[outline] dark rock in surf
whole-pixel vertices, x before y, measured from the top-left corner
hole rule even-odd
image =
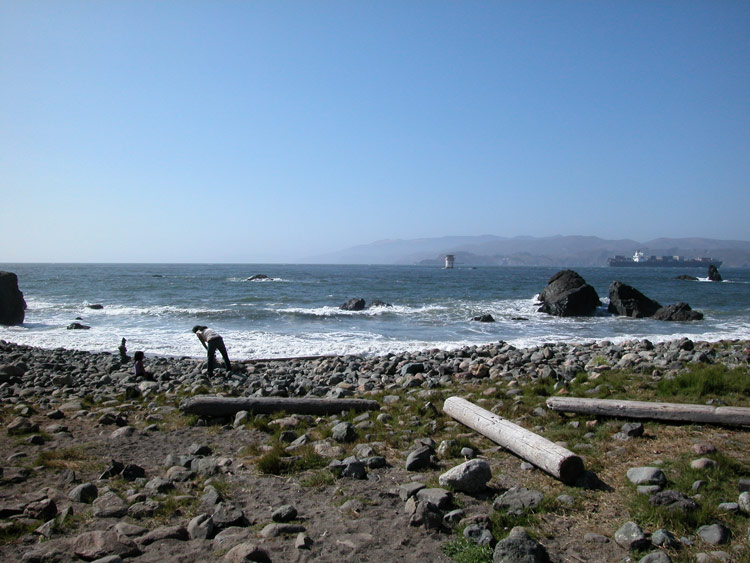
[[[260,281],[270,279],[268,275],[262,274],[257,274],[247,278],[247,281]]]
[[[688,304],[683,302],[678,302],[678,303],[659,308],[655,313],[652,318],[656,320],[673,321],[694,321],[703,319],[703,314],[697,311],[692,310]]]
[[[78,322],[74,322],[67,326],[68,331],[69,330],[87,330],[91,328],[90,326],[84,325]]]
[[[15,273],[0,271],[0,324],[9,326],[23,323],[27,306],[22,293],[19,289],[18,284],[18,279]]]
[[[366,304],[364,299],[360,298],[352,298],[342,305],[340,307],[341,310],[354,311],[360,311],[365,309]]]
[[[716,266],[712,264],[708,266],[708,279],[711,281],[715,281],[719,282],[723,281],[721,276]]]
[[[608,308],[609,313],[635,318],[652,317],[661,306],[658,302],[647,297],[639,291],[631,286],[618,281],[613,281],[609,289],[609,298],[610,302]]]
[[[87,308],[94,310],[99,310],[103,309],[103,305],[101,304],[90,304],[92,305],[87,305]]]
[[[496,322],[495,321],[494,317],[490,314],[484,314],[479,316],[473,317],[472,321],[483,322],[487,323]]]
[[[563,270],[553,276],[538,297],[542,304],[538,311],[561,317],[576,316],[589,316],[594,314],[596,310],[601,304],[598,295],[593,287],[586,283],[580,275],[571,270]]]
[[[694,276],[683,274],[684,275],[679,275],[674,278],[674,279],[678,280],[693,281],[698,281],[698,278]]]

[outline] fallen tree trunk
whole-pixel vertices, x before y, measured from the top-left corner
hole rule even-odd
[[[443,406],[443,411],[455,419],[490,439],[566,483],[573,483],[584,471],[582,459],[570,451],[538,435],[492,413],[464,399],[457,397],[448,397]]]
[[[750,426],[750,408],[734,407],[718,407],[703,405],[655,402],[565,397],[549,397],[546,402],[549,409],[556,411],[624,418],[650,419],[685,422],[704,423],[735,426]]]
[[[292,414],[308,414],[325,415],[338,413],[351,410],[357,411],[376,410],[380,408],[379,403],[371,400],[351,399],[292,398],[272,397],[242,397],[236,398],[201,395],[183,401],[180,405],[180,410],[186,414],[217,417],[232,416],[241,411],[246,411],[256,414],[270,414],[280,412],[286,412]]]

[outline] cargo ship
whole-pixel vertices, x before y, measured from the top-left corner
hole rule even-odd
[[[640,251],[636,251],[632,258],[620,255],[607,259],[607,265],[613,267],[707,267],[712,265],[717,268],[721,266],[722,261],[707,257],[695,258],[686,258],[682,256],[653,256],[646,257],[644,253]]]

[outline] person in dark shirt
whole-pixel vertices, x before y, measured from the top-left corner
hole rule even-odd
[[[136,351],[133,356],[134,362],[134,373],[136,377],[143,377],[149,379],[152,377],[146,372],[143,361],[145,356],[143,351]]]
[[[205,326],[195,325],[192,330],[196,335],[207,352],[207,367],[208,375],[212,376],[215,362],[215,354],[217,350],[221,353],[226,370],[231,371],[231,365],[225,345],[221,336],[216,332]]]

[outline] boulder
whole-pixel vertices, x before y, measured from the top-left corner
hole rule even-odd
[[[490,314],[484,314],[475,317],[474,316],[472,320],[478,322],[483,322],[488,323],[495,322],[495,321],[494,317]]]
[[[542,304],[538,311],[561,317],[576,316],[589,316],[594,314],[596,310],[601,304],[598,295],[593,287],[587,284],[581,276],[572,270],[563,270],[553,276],[538,297]]]
[[[454,467],[441,475],[439,476],[439,484],[444,487],[451,487],[457,491],[469,493],[479,493],[485,491],[487,482],[491,479],[491,470],[489,465],[485,460],[473,459]]]
[[[528,535],[525,529],[521,527],[514,527],[511,531],[507,538],[497,543],[493,555],[493,562],[498,563],[545,563],[549,561],[549,556],[545,548],[539,543]]]
[[[89,561],[109,556],[116,555],[122,558],[138,556],[141,552],[133,541],[125,536],[120,534],[113,530],[108,531],[96,530],[98,531],[84,532],[72,540],[72,550],[79,558]]]
[[[23,323],[27,306],[22,293],[18,287],[18,279],[15,273],[0,271],[0,325],[17,325]]]
[[[688,304],[683,302],[678,302],[678,303],[659,308],[652,317],[657,320],[670,321],[694,321],[703,319],[703,314],[697,311],[692,310]]]
[[[90,326],[84,325],[78,322],[74,322],[67,326],[68,331],[69,330],[87,330],[91,328]]]
[[[716,266],[712,264],[708,266],[708,279],[711,281],[715,281],[719,282],[723,281],[721,276]]]
[[[645,296],[641,292],[629,285],[618,281],[613,281],[609,289],[609,299],[608,312],[615,314],[635,318],[652,317],[661,306],[659,303]]]
[[[345,303],[340,306],[340,310],[353,311],[360,311],[365,309],[366,304],[364,299],[360,298],[351,298]]]

